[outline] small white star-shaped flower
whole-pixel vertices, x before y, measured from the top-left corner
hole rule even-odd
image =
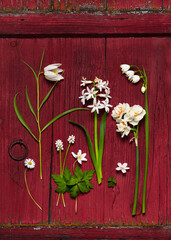
[[[82,152],[80,149],[76,155],[74,152],[71,153],[74,158],[77,159],[78,163],[81,164],[82,164],[82,161],[87,161],[86,157],[85,159],[86,153],[82,153]]]
[[[129,170],[130,168],[126,166],[129,164],[125,163],[121,164],[122,163],[117,163],[118,167],[115,169],[118,171],[122,171],[122,173],[126,173],[126,170]]]

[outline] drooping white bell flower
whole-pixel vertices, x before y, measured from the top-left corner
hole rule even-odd
[[[111,115],[113,119],[118,120],[116,119],[121,119],[123,115],[123,114],[127,113],[127,112],[130,108],[129,104],[127,103],[122,103],[124,104],[120,103],[115,107],[114,108]]]
[[[29,158],[25,160],[24,163],[25,167],[27,167],[29,169],[33,169],[35,167],[35,163],[34,160],[33,160]]]
[[[139,75],[135,75],[131,78],[132,82],[132,83],[136,83],[140,81],[140,76]]]
[[[138,125],[139,121],[145,116],[146,112],[140,105],[136,105],[132,106],[124,116],[124,120],[128,122],[132,125],[134,126]]]
[[[122,73],[126,73],[130,68],[130,65],[126,64],[121,64],[123,65],[120,65]]]
[[[65,78],[60,74],[61,72],[62,74],[63,70],[59,68],[62,65],[58,63],[59,64],[51,64],[45,67],[44,70],[44,74],[46,79],[50,81],[59,81]]]
[[[82,152],[80,149],[76,155],[74,152],[71,152],[72,156],[76,159],[77,159],[78,163],[81,164],[82,164],[82,161],[87,161],[86,157],[85,159],[86,153],[82,153]]]
[[[141,92],[144,93],[145,93],[146,89],[145,86],[142,86],[141,88]]]
[[[116,124],[118,129],[117,128],[116,132],[120,132],[121,134],[121,138],[125,137],[123,136],[128,136],[129,132],[130,134],[131,129],[128,125],[126,120],[123,119],[122,118],[118,124]]]
[[[129,70],[126,72],[125,73],[129,80],[131,80],[132,79],[134,75],[134,71],[130,70]]]
[[[122,163],[117,163],[118,167],[115,169],[118,171],[122,171],[122,173],[126,173],[126,170],[129,170],[130,168],[126,166],[129,164],[125,163],[121,164]]]

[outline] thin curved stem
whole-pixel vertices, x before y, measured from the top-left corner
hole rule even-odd
[[[42,209],[39,205],[34,199],[31,194],[28,187],[26,176],[27,169],[25,169],[24,176],[26,186],[27,190],[28,193],[33,202],[37,205],[40,210],[42,210]]]

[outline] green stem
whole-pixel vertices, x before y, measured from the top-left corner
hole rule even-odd
[[[60,161],[60,174],[62,177],[62,166],[61,153],[61,149],[59,149],[59,153]]]
[[[142,209],[142,213],[145,214],[146,196],[146,190],[147,178],[148,164],[149,148],[149,122],[148,105],[147,90],[146,88],[145,95],[145,108],[146,112],[145,119],[145,129],[146,145],[146,153],[145,168],[144,181],[143,190],[143,194]]]
[[[33,202],[38,206],[41,211],[42,209],[39,205],[38,203],[37,205],[37,203],[32,196],[29,190],[27,182],[26,175],[27,169],[25,169],[24,176],[26,186],[27,190],[28,193]]]
[[[137,201],[138,195],[138,190],[139,174],[139,157],[138,142],[138,138],[135,138],[136,152],[136,178],[135,189],[134,200],[133,207],[132,216],[135,216],[136,214]]]
[[[71,143],[69,143],[66,153],[64,159],[63,165],[62,174],[64,173],[65,163],[66,163],[66,159],[69,149],[71,145]]]
[[[97,113],[95,110],[94,115],[94,139],[95,147],[96,161],[98,161],[98,133],[97,118]]]

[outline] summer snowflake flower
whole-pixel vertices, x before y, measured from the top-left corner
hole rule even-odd
[[[118,128],[116,131],[117,132],[118,132],[122,133],[121,137],[123,138],[126,134],[127,137],[130,132],[131,130],[132,129],[128,126],[127,121],[126,121],[122,119],[120,123],[116,124]]]
[[[72,154],[75,159],[77,159],[78,163],[81,164],[82,164],[82,161],[87,161],[86,157],[85,159],[86,153],[82,153],[82,152],[80,149],[76,155],[73,151]]]
[[[128,72],[127,71],[130,69],[130,65],[126,64],[121,64],[123,65],[120,65],[122,73]]]
[[[102,109],[103,107],[103,106],[98,99],[98,103],[95,97],[94,99],[93,101],[93,105],[88,105],[89,108],[92,108],[91,112],[95,112],[96,111],[98,115],[99,113],[99,109]]]
[[[59,64],[54,64],[48,65],[48,66],[44,68],[44,74],[46,79],[52,81],[59,81],[65,78],[60,74],[58,74],[63,72],[63,70],[59,68],[61,65],[62,64],[57,63]]]
[[[58,140],[57,139],[55,143],[57,150],[58,151],[63,150],[63,142],[59,139]]]
[[[111,115],[113,119],[118,120],[116,119],[121,119],[122,118],[123,114],[127,113],[127,112],[130,108],[130,107],[128,103],[124,103],[122,104],[120,103],[115,107],[114,108]]]
[[[85,93],[86,95],[86,99],[88,100],[93,98],[93,100],[96,95],[96,93],[99,91],[96,91],[94,87],[91,89],[90,90],[87,86],[87,92]]]
[[[145,93],[146,89],[145,86],[142,86],[141,88],[141,92],[144,93]]]
[[[140,81],[140,76],[139,75],[135,75],[131,78],[132,82],[132,83],[136,83]]]
[[[130,123],[130,124],[134,126],[138,125],[139,121],[143,118],[146,113],[146,111],[139,105],[135,105],[131,107],[130,108],[126,114],[124,116],[124,120],[125,120]]]
[[[131,80],[132,79],[134,75],[134,71],[130,70],[129,70],[126,72],[125,73],[129,80]]]
[[[125,163],[121,164],[122,163],[117,163],[118,167],[115,169],[118,171],[122,171],[122,173],[126,173],[126,170],[129,170],[130,168],[126,166],[129,164]]]
[[[85,104],[85,102],[87,99],[85,91],[87,90],[83,89],[85,90],[82,90],[82,96],[79,97],[80,100],[81,98],[81,102],[84,106]]]
[[[70,144],[74,144],[75,142],[75,137],[76,136],[72,135],[68,137],[68,141]]]
[[[24,162],[24,164],[27,168],[32,169],[35,167],[35,163],[34,160],[33,160],[29,158],[30,159],[26,159]]]
[[[89,80],[86,79],[88,78],[83,77],[82,78],[81,82],[83,82],[79,85],[84,87],[88,84],[91,84],[93,82]]]
[[[102,107],[106,109],[105,110],[107,113],[111,110],[108,108],[113,106],[109,104],[109,99],[108,98],[104,101],[101,102],[104,103],[100,105],[104,106]]]

